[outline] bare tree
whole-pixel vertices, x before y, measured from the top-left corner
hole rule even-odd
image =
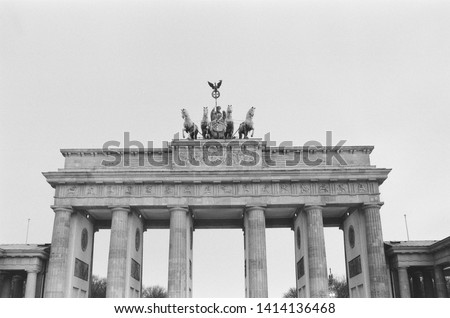
[[[97,276],[93,275],[92,277],[91,288],[91,293],[90,297],[93,298],[105,298],[106,296],[106,278],[100,278]]]
[[[335,278],[331,273],[329,276],[329,293],[330,297],[341,298],[349,298],[349,296],[348,285],[345,277]],[[283,298],[297,298],[297,293],[296,288],[292,287],[287,292],[283,294]]]
[[[337,298],[349,298],[349,293],[347,281],[345,277],[346,276],[338,277],[340,278],[335,278],[331,273],[329,276],[329,289],[330,295],[332,295]]]
[[[151,286],[144,289],[143,288],[142,297],[145,298],[167,298],[168,296],[168,294],[165,288],[157,285],[155,286]]]
[[[293,288],[289,288],[289,290],[285,293],[283,294],[283,298],[297,298],[297,291],[295,287],[291,287]]]

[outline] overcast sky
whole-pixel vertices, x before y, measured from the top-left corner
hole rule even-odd
[[[347,140],[346,145],[375,145],[371,164],[393,170],[381,188],[383,206],[381,210],[384,240],[406,240],[404,213],[408,216],[410,239],[441,239],[450,235],[450,213],[445,200],[450,194],[450,151],[448,139],[450,135],[450,3],[442,1],[86,1],[0,1],[0,143],[2,150],[0,188],[0,243],[25,243],[27,218],[31,218],[28,243],[50,243],[54,216],[51,208],[54,192],[40,172],[62,169],[64,161],[59,148],[100,148],[108,140],[122,141],[124,132],[130,132],[131,138],[142,142],[171,140],[182,124],[180,109],[185,107],[199,124],[203,106],[213,106],[207,81],[223,80],[220,101],[222,105],[233,104],[235,119],[243,119],[250,106],[255,106],[255,138],[269,132],[275,141],[292,140],[296,146],[311,140],[325,141],[326,130],[332,131],[334,141]],[[194,242],[194,297],[244,297],[242,230],[196,230]],[[267,229],[269,296],[276,297],[295,285],[293,232],[287,229],[279,230]],[[148,230],[145,234],[144,284],[167,286],[168,230]],[[344,274],[342,234],[338,229],[326,230],[328,265],[336,275]],[[96,233],[94,273],[106,277],[109,231]]]

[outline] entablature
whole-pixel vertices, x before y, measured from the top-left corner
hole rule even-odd
[[[247,171],[230,169],[226,171],[216,171],[212,169],[209,171],[171,171],[123,170],[106,171],[94,170],[89,171],[81,170],[61,170],[57,172],[49,172],[43,173],[49,183],[54,187],[61,184],[78,184],[127,183],[131,184],[142,183],[207,183],[211,182],[218,183],[261,182],[324,182],[329,183],[362,181],[375,182],[379,185],[383,183],[391,170],[379,168],[345,168],[341,169],[335,168],[298,170],[287,170]]]
[[[65,158],[64,170],[94,169],[98,170],[125,169],[145,169],[154,171],[197,170],[201,171],[234,169],[241,170],[282,169],[294,170],[299,168],[308,169],[331,167],[370,167],[370,155],[374,146],[342,146],[338,147],[326,146],[294,146],[288,145],[268,146],[266,142],[259,139],[237,140],[176,140],[162,148],[124,148],[86,149],[62,149],[61,153]]]

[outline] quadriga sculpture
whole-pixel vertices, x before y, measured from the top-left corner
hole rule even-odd
[[[182,115],[183,120],[184,118],[183,131],[182,129],[183,138],[185,138],[185,132],[188,133],[188,139],[197,139],[197,136],[199,132],[197,125],[191,120],[189,115],[186,109],[183,108],[181,111]]]
[[[253,119],[255,108],[256,107],[251,107],[247,113],[245,121],[240,124],[238,131],[239,135],[239,139],[243,139],[241,138],[248,139],[248,134],[251,130],[252,132],[251,138],[254,134],[254,126]]]

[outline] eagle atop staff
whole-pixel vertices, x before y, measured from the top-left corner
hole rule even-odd
[[[217,110],[217,100],[220,96],[220,92],[218,90],[220,87],[222,83],[222,81],[221,79],[218,83],[214,83],[214,84],[208,81],[209,86],[213,89],[211,95],[215,100],[215,110]]]
[[[218,83],[214,83],[214,84],[208,81],[209,86],[215,91],[217,91],[220,87],[222,83],[222,81],[221,79]]]

